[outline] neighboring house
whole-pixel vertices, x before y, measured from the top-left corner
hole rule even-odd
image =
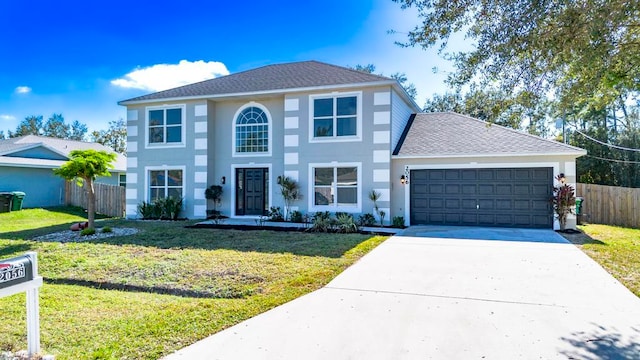
[[[26,193],[23,204],[26,208],[56,206],[63,205],[64,201],[65,182],[61,177],[54,175],[52,170],[69,160],[69,153],[73,150],[79,150],[92,149],[113,152],[111,149],[100,144],[31,135],[7,139],[0,139],[0,192],[9,191],[21,191]],[[98,178],[98,182],[116,185],[125,184],[126,168],[126,159],[122,154],[118,154],[114,167],[111,171],[112,176]]]
[[[298,180],[304,197],[293,205],[304,213],[344,211],[355,215],[375,212],[367,194],[374,189],[382,195],[378,204],[387,214],[387,223],[395,216],[403,216],[407,224],[485,225],[552,228],[553,222],[550,201],[554,175],[563,173],[571,184],[576,181],[575,158],[585,154],[584,150],[451,113],[420,114],[420,110],[396,80],[314,61],[308,61],[267,66],[119,102],[127,108],[128,141],[127,200],[127,217],[136,217],[136,207],[140,202],[168,196],[184,197],[185,217],[204,218],[209,205],[204,196],[205,187],[216,184],[223,184],[222,213],[234,217],[254,217],[266,214],[271,206],[284,206],[276,180],[278,175],[286,175]]]

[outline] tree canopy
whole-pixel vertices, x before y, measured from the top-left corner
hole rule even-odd
[[[87,132],[87,126],[76,120],[71,124],[67,124],[62,114],[53,113],[45,123],[42,115],[33,115],[25,117],[16,128],[15,133],[9,130],[8,134],[10,138],[31,135],[45,136],[72,140],[83,141]]]
[[[559,109],[572,109],[578,103],[601,109],[627,91],[640,91],[640,0],[459,0],[394,0],[404,8],[415,7],[419,10],[419,23],[409,34],[405,46],[438,47],[441,54],[455,63],[456,71],[449,76],[448,83],[457,88],[470,83],[489,85],[497,84],[508,93],[552,94],[557,100]],[[449,41],[455,33],[464,33],[466,40],[474,45],[471,51],[448,52]]]
[[[109,122],[109,127],[107,130],[93,131],[91,134],[91,140],[111,148],[116,152],[124,154],[126,153],[127,133],[126,123],[122,118],[117,121],[113,121]]]
[[[115,153],[109,153],[105,151],[98,151],[91,149],[86,150],[74,150],[70,152],[70,160],[61,165],[60,168],[53,170],[54,174],[68,180],[75,180],[85,185],[88,199],[88,216],[89,228],[94,228],[95,212],[95,201],[94,182],[98,176],[111,176],[109,169],[113,168],[113,162],[116,158]]]
[[[390,78],[397,80],[398,82],[403,88],[411,98],[411,99],[415,101],[417,96],[417,89],[413,83],[409,83],[405,73],[396,72],[398,73],[391,74]],[[364,65],[358,64],[350,68],[366,73],[373,74],[376,72],[376,67],[374,64],[370,64]],[[381,72],[379,75],[384,76]]]

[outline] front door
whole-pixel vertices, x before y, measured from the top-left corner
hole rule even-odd
[[[264,168],[240,168],[236,170],[236,215],[246,215],[261,216],[266,214],[268,199],[267,190],[268,192],[268,169]]]

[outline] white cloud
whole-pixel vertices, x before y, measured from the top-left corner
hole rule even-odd
[[[12,121],[16,120],[16,117],[11,115],[4,114],[0,114],[0,120],[7,121]]]
[[[19,86],[15,88],[15,93],[20,94],[27,94],[31,92],[32,90],[30,87],[26,86]]]
[[[111,81],[111,84],[119,87],[139,89],[153,91],[160,91],[205,80],[229,74],[229,72],[223,63],[211,61],[207,62],[200,60],[192,62],[186,60],[182,60],[177,64],[157,64],[152,66],[141,68],[137,68],[120,78]]]

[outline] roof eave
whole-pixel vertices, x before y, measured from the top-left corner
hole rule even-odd
[[[546,156],[574,156],[578,157],[586,155],[588,153],[585,151],[578,151],[574,152],[567,152],[553,153],[549,152],[535,153],[516,153],[472,154],[450,154],[428,155],[392,155],[391,159],[431,159],[454,158],[475,158],[498,157],[523,157]]]
[[[357,87],[383,86],[386,85],[399,86],[396,80],[384,80],[372,82],[343,84],[296,88],[267,90],[261,91],[237,93],[229,93],[209,95],[204,95],[181,97],[161,98],[157,99],[137,100],[124,100],[117,103],[122,106],[143,104],[193,100],[204,99],[213,99],[235,97],[241,97],[261,95],[283,94],[300,92],[324,90],[341,89]],[[407,99],[415,106],[417,106],[408,96],[404,90],[400,91],[401,95]]]

